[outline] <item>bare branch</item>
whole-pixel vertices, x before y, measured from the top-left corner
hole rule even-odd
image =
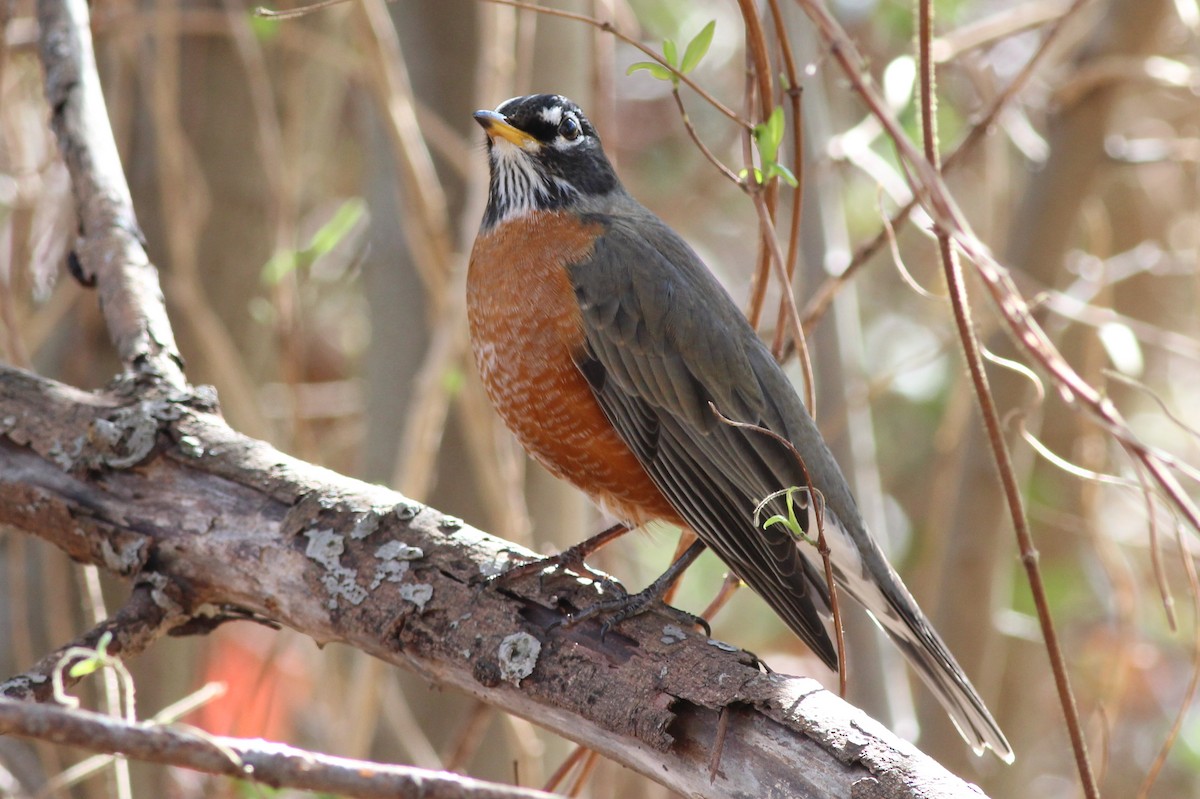
[[[84,282],[95,280],[111,338],[124,366],[133,372],[156,376],[176,387],[186,386],[180,357],[168,319],[156,270],[146,254],[109,120],[96,68],[90,30],[89,10],[86,0],[41,0],[37,5],[47,101],[52,111],[51,123],[70,174],[81,227],[76,253]]]
[[[107,647],[108,653],[130,657],[138,655],[169,630],[187,620],[179,612],[179,607],[168,595],[166,591],[152,583],[162,581],[146,581],[135,586],[128,600],[116,614],[70,643],[48,654],[28,670],[0,683],[0,697],[40,701],[47,701],[52,695],[51,675],[59,665],[64,653],[71,649],[95,649],[103,636],[108,634],[112,637]],[[79,680],[64,675],[65,684],[70,685]]]
[[[140,760],[184,767],[197,771],[283,787],[370,799],[551,799],[555,795],[536,790],[491,783],[445,772],[342,758],[264,741],[211,736],[183,728],[133,724],[89,711],[67,710],[59,707],[0,699],[0,733],[76,746],[91,751],[126,755]]]

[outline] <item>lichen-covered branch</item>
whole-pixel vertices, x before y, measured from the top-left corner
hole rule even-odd
[[[981,796],[973,789],[811,680],[762,673],[748,654],[677,627],[675,618],[651,612],[629,620],[601,640],[598,623],[558,626],[564,611],[594,603],[599,587],[563,574],[524,578],[499,588],[479,588],[478,580],[531,553],[379,486],[368,485],[296,460],[233,431],[212,411],[210,398],[118,387],[107,394],[88,393],[15,370],[0,371],[0,523],[51,542],[78,560],[164,587],[195,628],[238,612],[293,628],[321,643],[339,641],[540,724],[689,796]],[[729,717],[714,779],[709,765],[722,709]]]

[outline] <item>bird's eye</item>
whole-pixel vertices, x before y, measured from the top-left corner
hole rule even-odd
[[[582,133],[581,127],[577,119],[571,115],[566,115],[559,124],[558,131],[559,135],[569,141],[573,141],[579,138]]]

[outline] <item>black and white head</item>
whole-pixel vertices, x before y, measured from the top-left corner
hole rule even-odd
[[[473,116],[486,132],[490,171],[489,199],[483,222],[485,229],[505,220],[519,217],[536,211],[560,209],[586,197],[606,194],[619,187],[619,182],[602,148],[595,129],[575,103],[560,95],[541,94],[513,98],[504,102],[494,111],[478,110]]]

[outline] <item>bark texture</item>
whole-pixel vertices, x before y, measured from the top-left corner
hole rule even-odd
[[[212,392],[185,393],[140,381],[122,381],[102,393],[88,393],[16,370],[0,370],[0,522],[58,545],[77,560],[94,564],[146,586],[171,616],[190,620],[170,628],[176,633],[198,632],[230,618],[253,618],[299,630],[321,644],[339,641],[536,722],[691,797],[863,796],[940,797],[981,795],[926,756],[809,679],[763,673],[752,655],[680,628],[674,618],[650,611],[601,637],[597,623],[562,626],[563,612],[595,602],[604,589],[561,572],[482,589],[477,581],[532,553],[403,496],[299,461],[230,429],[217,414]],[[36,675],[4,684],[9,696],[44,698],[49,689]],[[726,727],[714,774],[709,768],[721,723]]]

